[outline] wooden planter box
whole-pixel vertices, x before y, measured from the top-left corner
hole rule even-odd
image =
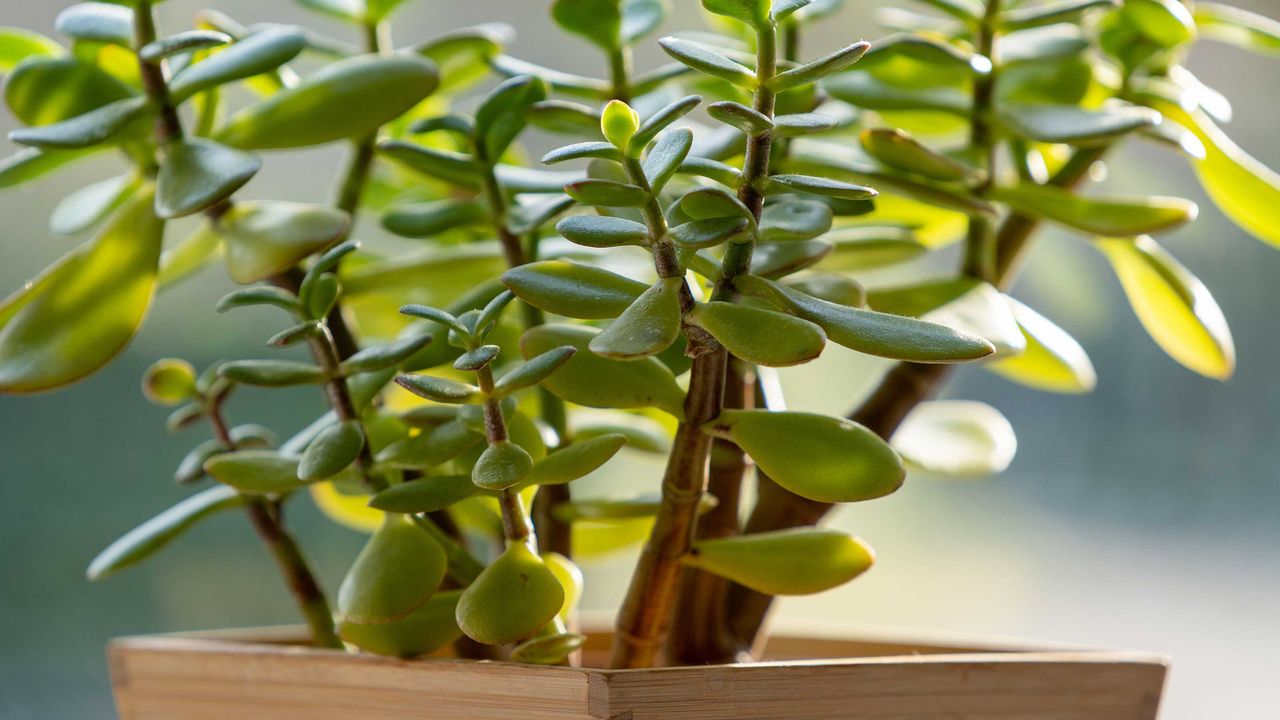
[[[620,671],[562,667],[542,667],[444,658],[408,661],[297,646],[300,629],[271,629],[127,638],[112,642],[109,649],[110,668],[120,720],[590,720],[1153,720],[1157,714],[1166,672],[1166,659],[1152,654],[1022,646],[1015,643],[955,643],[861,633],[854,639],[822,639],[782,633],[769,642],[767,663]],[[598,662],[610,642],[607,634],[593,634],[585,651],[586,664]]]

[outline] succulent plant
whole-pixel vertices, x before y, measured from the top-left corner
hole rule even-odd
[[[1081,192],[1120,144],[1146,139],[1187,157],[1210,197],[1245,232],[1280,245],[1280,179],[1222,133],[1231,105],[1182,65],[1199,39],[1221,40],[1266,54],[1280,54],[1280,24],[1229,6],[1173,0],[920,0],[921,11],[884,6],[878,19],[894,33],[868,43],[869,22],[848,28],[846,47],[814,58],[802,45],[813,24],[848,22],[839,0],[701,0],[708,27],[656,40],[672,63],[635,73],[631,51],[657,33],[669,9],[663,0],[556,0],[548,6],[561,29],[600,50],[601,78],[544,68],[505,54],[513,29],[490,23],[397,49],[390,42],[393,16],[424,9],[394,0],[300,0],[303,6],[352,25],[363,48],[290,25],[243,26],[218,11],[202,11],[191,29],[161,37],[151,0],[71,5],[56,22],[69,46],[19,28],[0,28],[0,68],[21,151],[0,163],[0,188],[25,185],[101,151],[122,154],[130,169],[67,196],[49,222],[55,234],[93,236],[0,304],[0,392],[56,390],[98,370],[129,345],[157,291],[218,263],[236,285],[217,310],[271,306],[285,313],[269,347],[306,346],[311,360],[237,359],[198,371],[180,359],[159,360],[142,381],[148,400],[175,407],[169,429],[211,428],[175,471],[178,483],[209,486],[111,544],[88,569],[95,580],[148,558],[208,515],[241,509],[278,563],[318,646],[414,657],[457,643],[457,653],[535,663],[565,663],[583,643],[573,616],[583,577],[571,559],[601,547],[643,543],[614,635],[613,666],[700,663],[749,658],[774,595],[818,593],[852,580],[873,565],[874,551],[855,535],[816,527],[833,506],[893,494],[909,471],[978,476],[1004,470],[1016,446],[1011,425],[988,404],[930,400],[956,365],[971,364],[1046,392],[1087,393],[1097,380],[1084,348],[1050,320],[1009,295],[1030,243],[1047,222],[1070,230],[1108,259],[1142,324],[1173,360],[1207,377],[1228,378],[1236,361],[1229,328],[1208,290],[1153,237],[1194,221],[1196,204],[1180,198]],[[831,343],[893,363],[845,418],[787,409],[777,369],[810,363]],[[309,204],[241,198],[241,190],[277,150],[333,144],[349,147],[333,200]],[[372,533],[330,605],[284,519],[285,504],[305,494],[338,521]],[[283,442],[263,426],[230,424],[226,402],[235,391],[314,385],[330,408]],[[628,478],[638,497],[589,497],[570,489],[625,451],[665,457],[663,476]],[[530,127],[564,141],[529,163],[521,141]],[[958,269],[942,274],[908,262],[956,249]],[[899,266],[906,284],[863,286],[869,270]],[[396,253],[359,217],[424,247]],[[174,239],[168,220],[196,217],[194,233]]]

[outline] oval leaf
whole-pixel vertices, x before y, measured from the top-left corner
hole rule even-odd
[[[406,617],[426,604],[438,588],[444,577],[447,562],[444,550],[425,532],[403,516],[388,515],[382,526],[376,531],[358,556],[341,584],[337,598],[337,609],[343,621],[360,624],[388,623]]]
[[[365,440],[359,421],[349,420],[330,427],[319,434],[308,446],[298,464],[298,478],[306,483],[329,478],[337,474],[355,462],[364,446]]]
[[[780,367],[800,364],[816,358],[825,346],[826,336],[820,327],[806,320],[766,309],[717,301],[696,306],[688,315],[689,322],[705,330],[713,336],[734,356],[755,364],[773,367]]]
[[[908,415],[894,434],[891,443],[909,465],[932,474],[956,477],[982,477],[1001,473],[1010,465],[1016,452],[1017,442],[1012,426],[999,411],[983,403],[970,401],[932,401],[921,404]]]
[[[565,590],[544,561],[522,543],[512,543],[500,557],[487,567],[464,592],[457,605],[456,618],[464,633],[477,642],[492,645],[511,643],[529,638],[546,626],[560,611],[565,601]]]
[[[874,561],[874,552],[858,538],[834,530],[820,529],[790,529],[775,532],[759,533],[697,541],[683,562],[687,565],[724,577],[755,591],[771,595],[801,595],[817,593],[837,587],[851,580],[870,568]]]

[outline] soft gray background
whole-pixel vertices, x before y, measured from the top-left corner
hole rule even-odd
[[[1274,551],[1280,536],[1280,388],[1274,380],[1280,253],[1242,235],[1205,202],[1200,223],[1164,241],[1214,291],[1235,331],[1241,368],[1226,385],[1198,378],[1170,362],[1144,335],[1099,256],[1077,239],[1054,235],[1038,246],[1023,297],[1070,330],[1090,349],[1102,382],[1087,398],[1032,393],[977,370],[965,371],[948,395],[989,400],[1019,428],[1020,452],[1010,472],[979,483],[917,478],[891,499],[842,511],[838,521],[872,541],[882,561],[871,575],[841,590],[783,604],[787,616],[1068,641],[1170,653],[1175,663],[1164,716],[1169,720],[1272,717],[1280,701],[1276,682],[1280,569]],[[82,581],[82,568],[105,542],[186,494],[167,479],[191,438],[175,443],[163,432],[164,411],[147,405],[136,391],[139,372],[154,358],[179,352],[201,364],[226,355],[250,356],[277,325],[270,314],[218,316],[210,305],[230,284],[216,269],[162,297],[139,339],[110,369],[68,391],[41,398],[0,398],[0,715],[10,720],[112,717],[102,647],[111,636],[181,629],[291,622],[291,605],[242,518],[230,516],[211,521],[146,567],[93,586]],[[584,44],[551,32],[544,2],[415,0],[398,18],[397,40],[410,43],[461,25],[501,18],[520,28],[517,55],[594,75],[599,56]],[[0,197],[0,286],[6,293],[73,244],[46,231],[46,218],[58,197],[112,171],[103,160]],[[1229,129],[1241,144],[1272,166],[1280,165],[1275,120],[1280,63],[1207,44],[1193,58],[1193,68],[1236,101],[1237,118]],[[276,155],[248,190],[251,195],[298,200],[324,198],[334,170],[328,151]],[[794,406],[840,411],[874,369],[833,350],[821,362],[825,372],[787,376]],[[335,587],[361,538],[326,522],[303,500],[292,515],[329,588]],[[1115,186],[1203,199],[1181,160],[1142,149],[1140,170],[1113,164]],[[292,431],[320,409],[319,399],[304,390],[269,399],[246,392],[231,408],[236,417]],[[305,15],[288,1],[223,0],[215,5],[243,21],[306,21],[336,35],[345,29]],[[864,3],[854,3],[809,44],[816,52],[876,31]],[[49,31],[61,4],[0,0],[0,22]],[[621,588],[620,564],[612,565],[589,593],[587,607],[610,607]],[[179,30],[200,5],[191,0],[173,0],[162,6],[163,27]],[[682,25],[697,23],[694,0],[676,0]],[[1265,12],[1273,2],[1240,3]]]

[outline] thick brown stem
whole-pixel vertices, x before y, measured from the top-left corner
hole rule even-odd
[[[261,498],[253,498],[246,507],[247,514],[256,532],[272,553],[311,631],[313,645],[341,650],[343,644],[335,631],[331,610],[325,597],[295,540],[284,528],[280,505]]]
[[[683,420],[679,424],[663,478],[661,504],[655,524],[633,574],[628,592],[619,614],[611,661],[613,668],[632,668],[652,666],[665,639],[681,567],[681,559],[689,549],[699,505],[706,484],[707,462],[711,439],[701,427],[718,416],[721,406],[727,354],[722,347],[694,358]]]

